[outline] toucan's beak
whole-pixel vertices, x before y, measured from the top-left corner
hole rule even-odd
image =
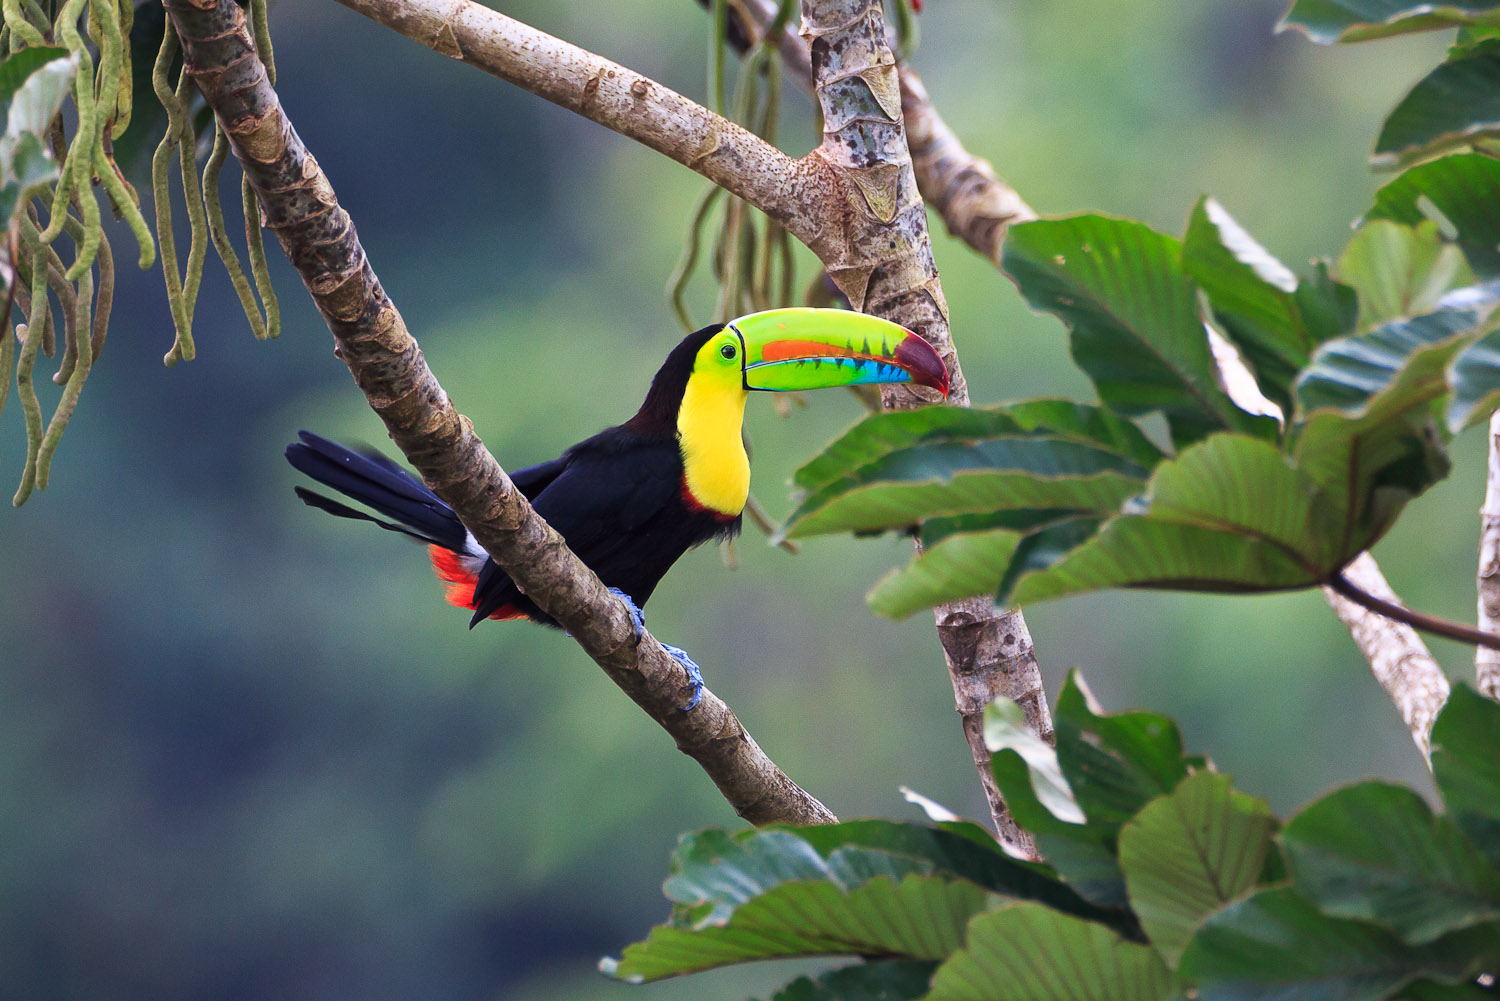
[[[950,379],[940,356],[924,339],[901,326],[876,317],[841,309],[785,308],[750,314],[726,324],[741,337],[744,385],[749,390],[793,391],[862,384],[910,382],[936,389],[947,397]]]

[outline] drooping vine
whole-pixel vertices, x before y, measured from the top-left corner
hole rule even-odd
[[[175,36],[166,23],[151,78],[166,114],[165,132],[151,165],[157,224],[154,236],[114,148],[135,120],[138,130],[153,127],[154,116],[141,117],[133,105],[131,36],[153,28],[137,20],[134,0],[0,0],[0,110],[8,114],[5,143],[0,145],[0,301],[6,306],[0,335],[0,412],[14,384],[23,414],[27,440],[25,467],[12,503],[19,505],[48,483],[52,459],[106,338],[114,295],[115,264],[98,197],[106,196],[111,213],[130,229],[143,270],[155,265],[158,241],[176,335],[165,363],[193,358],[192,316],[208,245],[216,248],[257,339],[277,336],[280,321],[261,240],[258,204],[243,185],[239,202],[244,211],[248,274],[229,238],[218,188],[228,146],[218,134],[201,176],[198,172],[199,119],[192,101],[197,93],[183,67]],[[180,265],[171,228],[170,178],[175,172],[183,193],[191,236],[185,265]],[[48,419],[33,376],[39,357],[56,357],[62,353],[52,381],[62,388]],[[274,74],[265,0],[248,0],[246,7],[261,59]],[[12,329],[12,311],[21,315]]]

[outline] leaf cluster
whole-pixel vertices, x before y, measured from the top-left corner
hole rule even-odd
[[[1433,765],[1446,810],[1438,815],[1411,789],[1372,781],[1334,791],[1281,825],[1263,801],[1240,792],[1204,758],[1185,754],[1176,724],[1145,712],[1102,714],[1075,675],[1057,700],[1055,750],[1027,731],[1019,707],[1003,701],[989,708],[985,722],[994,775],[1017,819],[1035,835],[1047,864],[1012,858],[974,824],[859,821],[824,827],[702,832],[683,838],[664,889],[674,905],[669,921],[601,967],[614,976],[637,983],[755,959],[852,954],[863,962],[787,985],[775,1001],[981,1001],[999,997],[1042,1001],[1203,998],[1207,1001],[1437,999],[1487,998],[1500,962],[1500,705],[1458,688],[1435,726]]]

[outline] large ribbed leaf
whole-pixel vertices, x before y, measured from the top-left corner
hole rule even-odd
[[[1484,698],[1465,685],[1455,686],[1434,727],[1432,737],[1432,768],[1448,814],[1495,866],[1500,866],[1500,703]]]
[[[1446,474],[1448,463],[1431,405],[1447,391],[1446,367],[1474,337],[1494,302],[1477,292],[1472,307],[1449,306],[1430,314],[1387,324],[1369,333],[1324,344],[1296,386],[1301,412],[1293,453],[1297,467],[1333,498],[1348,496],[1354,507],[1342,513],[1345,525],[1339,550],[1352,556],[1378,539],[1407,501]]]
[[[1473,938],[1449,937],[1426,946],[1409,946],[1380,926],[1327,916],[1292,888],[1265,890],[1229,906],[1207,920],[1188,945],[1177,972],[1196,985],[1203,1001],[1380,1001],[1410,981],[1423,976],[1451,980],[1472,974],[1482,946]]]
[[[1114,852],[1120,827],[1145,804],[1171,790],[1188,772],[1177,727],[1169,719],[1152,713],[1132,712],[1105,715],[1094,712],[1080,675],[1072,671],[1059,695],[1054,717],[1056,750],[1026,731],[1020,709],[1002,699],[987,709],[985,735],[997,784],[1019,823],[1036,836],[1039,849],[1062,878],[1088,900],[1102,907],[1122,907],[1126,902],[1125,886]]]
[[[1151,802],[1120,830],[1119,859],[1132,908],[1153,944],[1170,965],[1176,965],[1196,928],[1205,918],[1255,885],[1264,867],[1276,822],[1266,802],[1234,790],[1227,776],[1204,772],[1183,779],[1171,793]]]
[[[1366,328],[1434,311],[1447,291],[1471,283],[1474,278],[1459,248],[1440,237],[1436,221],[1425,220],[1411,227],[1390,220],[1374,220],[1361,226],[1340,256],[1337,266],[1339,279],[1357,290],[1360,328]]]
[[[1500,134],[1500,48],[1492,44],[1439,65],[1414,87],[1389,115],[1377,140],[1373,160],[1380,165],[1397,166],[1428,158],[1462,145]]]
[[[896,883],[883,875],[846,892],[830,882],[784,883],[739,906],[725,922],[692,927],[665,925],[654,928],[646,941],[629,945],[618,960],[603,960],[600,968],[608,974],[635,983],[747,961],[813,955],[854,955],[938,960],[948,957],[963,944],[965,923],[985,906],[987,892],[970,882],[931,876],[910,875]]]
[[[1486,421],[1494,410],[1500,406],[1500,331],[1492,331],[1463,351],[1453,363],[1450,375],[1452,394],[1447,416],[1448,431],[1455,434],[1476,423]]]
[[[1035,905],[1017,904],[978,916],[969,924],[967,944],[936,971],[927,1001],[1165,1001],[1179,996],[1177,982],[1152,948],[1125,940],[1106,927],[1056,913]]]
[[[798,470],[793,483],[804,495],[891,453],[925,442],[970,441],[1019,432],[1043,431],[1052,439],[1101,447],[1148,470],[1163,458],[1162,453],[1133,423],[1102,407],[1062,399],[1042,399],[993,408],[928,407],[916,410],[885,412],[865,419]]]
[[[922,534],[925,547],[904,570],[893,571],[875,585],[868,597],[873,612],[898,619],[925,608],[971,596],[994,593],[1008,589],[1007,578],[1030,569],[1033,564],[1050,565],[1097,530],[1102,520],[1096,516],[1078,516],[1069,511],[1038,511],[1029,510],[986,516],[969,516],[924,524]]]
[[[913,1001],[926,995],[937,964],[932,961],[888,960],[863,963],[830,971],[813,978],[803,977],[797,979],[775,994],[771,1001]]]
[[[1500,871],[1490,864],[1450,818],[1434,815],[1420,796],[1406,787],[1377,782],[1367,782],[1337,790],[1306,808],[1288,823],[1282,835],[1298,888],[1327,914],[1374,922],[1397,933],[1407,943],[1422,944],[1457,929],[1500,918]]]
[[[1225,434],[1211,437],[1159,467],[1148,488],[1149,507],[1145,513],[1120,516],[1053,564],[1020,577],[1012,593],[998,598],[1023,603],[1108,587],[1145,587],[1227,591],[1260,591],[1304,587],[1324,580],[1357,553],[1339,549],[1342,528],[1338,500],[1322,491],[1270,444],[1246,436]]]
[[[926,442],[892,451],[817,489],[799,505],[782,531],[792,538],[839,531],[874,531],[907,526],[933,517],[1011,509],[1066,509],[1110,513],[1142,488],[1149,469],[1105,447],[1041,430],[1000,434],[980,439]]]
[[[1183,268],[1208,296],[1216,319],[1227,336],[1240,350],[1255,375],[1261,391],[1288,412],[1291,408],[1291,386],[1297,372],[1308,362],[1313,349],[1324,340],[1348,333],[1353,323],[1334,311],[1307,307],[1306,300],[1314,294],[1317,282],[1304,291],[1298,278],[1238,224],[1216,200],[1204,196],[1194,208],[1182,248]]]
[[[1485,0],[1438,0],[1434,2],[1413,2],[1409,0],[1295,0],[1278,28],[1295,28],[1304,32],[1314,41],[1324,44],[1359,41],[1416,31],[1440,29],[1469,24],[1500,24],[1500,6]]]
[[[1429,218],[1438,222],[1445,235],[1455,239],[1478,278],[1489,279],[1500,275],[1500,160],[1478,153],[1451,155],[1410,168],[1380,189],[1365,219],[1389,219],[1412,227]]]
[[[1221,428],[1274,435],[1276,422],[1241,411],[1219,387],[1194,284],[1183,270],[1180,242],[1138,222],[1089,215],[1054,220],[1042,220],[1013,226],[1006,242],[1002,264],[1032,307],[1055,314],[1070,328],[1073,358],[1093,381],[1103,402],[1129,417],[1161,410],[1167,417],[1175,444],[1187,444]]]

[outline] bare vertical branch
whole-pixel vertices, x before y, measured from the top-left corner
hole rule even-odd
[[[1500,633],[1500,410],[1491,417],[1489,429],[1486,491],[1481,511],[1481,530],[1477,584],[1478,598],[1478,627],[1485,632]],[[1484,695],[1500,701],[1500,652],[1479,646],[1475,658],[1477,687]]]
[[[834,165],[845,205],[843,250],[835,258],[822,257],[830,276],[856,309],[882,316],[917,332],[936,347],[951,372],[950,404],[968,406],[969,398],[950,331],[948,309],[934,262],[923,202],[908,149],[898,71],[887,41],[880,0],[804,0],[800,33],[807,43],[815,89],[823,113],[824,141],[814,153]],[[982,707],[1001,694],[1020,699],[1031,727],[1045,738],[1053,732],[1029,633],[1019,610],[1001,612],[989,599],[969,599],[937,607],[936,624],[965,734],[989,803],[997,833],[1016,849],[1035,856],[1034,840],[1013,821],[993,781],[982,726]],[[885,409],[903,409],[926,402],[921,389],[888,385],[880,392]]]

